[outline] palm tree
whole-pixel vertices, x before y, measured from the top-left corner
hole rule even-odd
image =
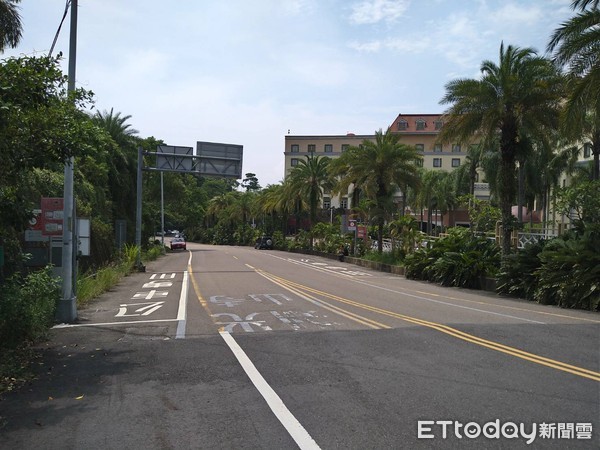
[[[15,48],[21,40],[22,34],[22,25],[17,4],[22,0],[0,0],[0,52],[4,51],[6,47]]]
[[[230,226],[236,223],[237,215],[237,192],[228,192],[215,197],[209,200],[206,212],[212,223],[219,222],[226,226]]]
[[[109,166],[110,173],[109,178],[109,187],[113,201],[113,214],[115,218],[127,218],[132,222],[134,218],[131,205],[135,200],[135,184],[137,169],[137,150],[134,140],[137,130],[132,129],[130,124],[126,123],[132,116],[122,116],[118,111],[115,115],[112,108],[109,112],[102,113],[98,110],[92,117],[93,123],[106,132],[114,142],[111,149],[111,156]]]
[[[536,145],[536,150],[526,162],[524,167],[525,175],[525,182],[527,202],[527,206],[531,210],[536,199],[540,208],[543,212],[543,222],[546,223],[548,219],[550,196],[559,185],[561,175],[565,173],[572,173],[575,169],[578,154],[580,149],[576,146],[566,146],[558,144],[552,147]]]
[[[455,174],[450,172],[435,170],[428,170],[424,169],[421,174],[421,185],[417,194],[419,203],[427,208],[428,213],[427,222],[427,233],[431,235],[433,232],[432,223],[434,210],[440,210],[442,217],[449,211],[456,207],[457,201],[455,186],[456,185]]]
[[[419,182],[417,165],[421,158],[415,147],[399,143],[400,136],[388,130],[384,134],[381,129],[375,133],[375,141],[364,140],[360,146],[352,146],[331,164],[331,172],[333,176],[339,177],[339,182],[336,188],[337,192],[347,191],[348,187],[353,184],[360,189],[365,196],[373,202],[374,207],[372,211],[378,227],[378,250],[381,254],[383,247],[383,230],[386,216],[394,209],[393,197],[400,186],[416,186]]]
[[[96,113],[93,117],[94,122],[107,131],[118,145],[122,147],[128,147],[131,143],[133,137],[139,132],[131,127],[131,124],[125,123],[132,117],[131,115],[121,116],[120,112],[114,113],[114,109],[112,107],[111,110],[102,112],[98,111]]]
[[[309,210],[311,227],[317,222],[317,210],[323,195],[323,190],[330,190],[333,185],[332,179],[329,174],[328,167],[331,159],[327,157],[316,156],[312,155],[306,157],[306,160],[300,160],[298,165],[290,172],[288,179],[288,191],[296,192],[308,205]],[[313,240],[311,235],[311,249]]]
[[[470,145],[468,149],[464,164],[462,164],[452,172],[456,178],[456,183],[457,191],[462,191],[459,193],[465,193],[464,190],[468,184],[468,194],[472,196],[475,195],[475,184],[477,181],[478,169],[482,167],[487,151],[483,143]]]
[[[500,160],[498,186],[499,202],[502,213],[503,236],[502,251],[505,256],[511,252],[510,241],[513,225],[511,208],[516,192],[515,174],[516,160],[523,152],[521,143],[526,137],[543,142],[546,131],[554,129],[558,126],[559,104],[563,90],[563,79],[554,65],[548,59],[537,56],[534,50],[530,48],[521,49],[510,45],[505,49],[501,43],[498,65],[490,61],[484,61],[481,66],[482,78],[478,80],[474,79],[459,79],[449,82],[446,86],[446,93],[439,103],[453,105],[446,111],[445,124],[440,134],[440,139],[445,142],[454,139],[465,141],[478,135],[487,143],[499,138]]]
[[[600,179],[600,124],[598,124],[600,113],[600,0],[573,0],[572,8],[580,11],[577,15],[562,24],[553,34],[547,47],[550,52],[554,51],[554,60],[561,66],[567,66],[570,77],[570,94],[565,108],[564,123],[567,134],[575,139],[590,138],[592,145],[592,152],[594,156],[594,166],[593,179]],[[590,128],[585,122],[593,124]],[[592,122],[588,120],[591,114]]]
[[[277,217],[281,216],[282,231],[285,235],[286,230],[285,227],[288,216],[292,208],[285,197],[284,184],[269,185],[258,192],[255,201],[256,214],[263,217],[270,216],[270,223],[266,223],[265,219],[262,220],[263,231],[270,234],[275,228],[275,224]]]

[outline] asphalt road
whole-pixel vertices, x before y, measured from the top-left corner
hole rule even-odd
[[[188,243],[188,251],[170,254],[149,265],[146,272],[132,275],[80,313],[78,323],[56,327],[42,349],[37,380],[0,400],[0,449],[272,449],[305,448],[339,449],[472,448],[600,448],[600,314],[559,309],[467,290],[448,289],[317,257],[247,248],[207,246]]]

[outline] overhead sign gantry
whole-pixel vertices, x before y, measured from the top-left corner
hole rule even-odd
[[[158,145],[156,152],[146,152],[139,146],[138,151],[137,190],[136,225],[136,244],[138,248],[138,254],[137,263],[138,269],[142,270],[140,255],[141,243],[142,189],[142,171],[174,172],[191,174],[206,177],[242,179],[243,145],[197,141],[196,154],[194,154],[193,147]],[[144,167],[144,156],[154,157],[154,164]]]

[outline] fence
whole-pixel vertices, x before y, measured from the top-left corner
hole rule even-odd
[[[551,239],[558,236],[560,234],[554,229],[549,228],[535,232],[530,232],[518,231],[513,232],[512,240],[513,246],[520,249],[524,248],[528,244],[533,244],[543,240]],[[385,238],[383,240],[383,252],[391,252],[394,247],[392,240],[393,239]],[[497,233],[498,234],[485,235],[487,239],[495,241],[499,246],[501,242],[501,234]],[[424,241],[420,244],[421,247],[429,241],[437,239],[437,237],[431,236],[424,236]],[[372,240],[371,247],[373,250],[377,250],[378,246],[377,240]],[[401,244],[397,240],[395,243],[396,248]],[[443,232],[439,237],[446,236]]]

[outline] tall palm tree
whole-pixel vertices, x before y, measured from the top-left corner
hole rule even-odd
[[[422,159],[415,147],[399,143],[400,135],[392,132],[388,129],[384,134],[381,129],[375,133],[375,141],[364,140],[360,146],[351,146],[338,158],[331,163],[331,174],[339,178],[339,182],[336,188],[336,192],[345,192],[351,184],[357,186],[367,198],[373,202],[375,219],[378,227],[378,250],[381,254],[383,247],[383,231],[386,215],[394,209],[393,197],[400,186],[415,186],[419,183],[418,172],[418,162]]]
[[[263,219],[259,221],[263,231],[270,234],[274,231],[277,218],[281,215],[281,218],[284,226],[289,211],[287,208],[287,204],[282,200],[283,184],[275,184],[273,185],[269,185],[257,192],[257,195],[254,204],[256,216]],[[270,221],[268,223],[265,217],[270,217]],[[282,232],[285,233],[285,228],[282,226]]]
[[[331,160],[331,158],[318,156],[312,155],[306,157],[306,160],[300,160],[298,165],[289,173],[289,186],[291,190],[297,192],[305,201],[308,205],[309,210],[311,227],[317,222],[317,210],[320,202],[323,196],[323,191],[332,189],[333,183],[328,171],[328,166]],[[312,247],[312,234],[311,236],[311,249]]]
[[[428,170],[424,169],[421,173],[421,185],[417,194],[419,203],[428,209],[428,218],[427,233],[432,235],[433,227],[432,229],[433,211],[438,210],[442,213],[442,217],[457,206],[456,185],[456,173],[437,170]]]
[[[22,0],[0,0],[0,52],[2,52],[8,47],[15,48],[21,40],[22,34],[22,24],[17,5]]]
[[[555,188],[559,186],[561,175],[565,173],[571,173],[575,170],[579,149],[577,146],[566,146],[558,144],[552,147],[536,145],[536,150],[526,162],[524,167],[527,207],[532,210],[535,200],[543,212],[543,222],[546,223],[548,219],[550,197],[552,192],[556,192]]]
[[[439,103],[452,105],[446,112],[445,124],[440,134],[441,140],[448,141],[454,139],[465,141],[478,135],[485,141],[490,142],[499,137],[500,160],[498,189],[500,206],[502,213],[503,236],[502,251],[505,256],[511,252],[510,240],[513,226],[511,207],[516,195],[515,171],[517,158],[523,151],[521,141],[526,137],[543,141],[546,132],[558,126],[560,100],[563,90],[563,79],[554,65],[548,59],[537,56],[533,49],[509,46],[505,49],[502,42],[499,54],[499,65],[487,60],[481,64],[482,79],[459,79],[449,82],[446,86],[446,93]]]
[[[115,218],[127,218],[132,222],[134,218],[131,205],[135,200],[135,183],[137,168],[137,149],[134,141],[137,130],[133,129],[127,122],[132,116],[121,116],[120,112],[114,113],[112,107],[109,113],[105,110],[102,114],[99,110],[92,117],[93,122],[107,133],[114,142],[111,151],[111,156],[109,166],[110,173],[109,178],[109,187],[113,201],[113,214]]]
[[[465,163],[460,165],[459,167],[452,172],[456,178],[457,191],[459,187],[463,187],[468,184],[468,194],[472,196],[475,195],[475,184],[477,181],[478,169],[481,167],[486,154],[484,143],[480,143],[469,146],[465,159]],[[465,193],[464,191],[460,193]]]
[[[548,45],[548,51],[554,52],[554,59],[559,65],[568,67],[568,72],[570,76],[570,94],[566,104],[564,120],[565,129],[570,136],[577,140],[590,139],[592,144],[592,152],[594,156],[594,166],[593,179],[600,179],[600,100],[600,0],[573,0],[572,9],[580,11],[577,15],[562,24],[553,34]],[[593,119],[589,122],[590,114]]]
[[[97,111],[93,118],[94,122],[107,131],[118,145],[122,147],[126,147],[130,145],[134,136],[138,134],[138,130],[131,128],[131,124],[126,122],[133,116],[129,115],[121,116],[120,112],[114,113],[114,108],[110,108],[112,110],[103,112]]]

